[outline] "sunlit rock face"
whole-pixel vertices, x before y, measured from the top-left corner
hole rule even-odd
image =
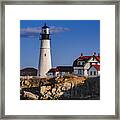
[[[29,79],[21,79],[21,97],[22,95],[21,99],[31,99],[48,100],[70,100],[74,99],[73,100],[79,99],[77,100],[94,99],[100,99],[100,88],[99,77],[91,78],[82,77],[74,76],[70,75],[72,76],[67,76],[51,78],[43,78],[45,79],[37,78],[32,78],[28,80]],[[31,92],[33,94],[30,94]],[[30,93],[28,93],[29,91]]]

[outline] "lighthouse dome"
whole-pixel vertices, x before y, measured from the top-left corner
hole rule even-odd
[[[46,22],[42,28],[43,29],[49,28],[46,24]]]

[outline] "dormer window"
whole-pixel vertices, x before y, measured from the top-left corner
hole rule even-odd
[[[79,65],[83,65],[85,63],[82,61],[78,61],[77,65],[78,64]]]
[[[80,62],[80,65],[83,65],[83,62]]]

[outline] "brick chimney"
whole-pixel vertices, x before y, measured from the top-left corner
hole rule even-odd
[[[83,53],[81,53],[81,57],[83,57]]]
[[[96,53],[96,52],[94,52],[93,54],[95,57]]]

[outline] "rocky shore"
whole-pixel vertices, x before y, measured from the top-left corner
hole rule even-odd
[[[69,75],[67,76],[60,77],[48,78],[39,78],[35,77],[27,78],[21,78],[20,81],[20,89],[21,87],[20,94],[20,99],[23,100],[99,100],[100,98],[100,79],[99,77],[89,78],[84,77],[80,77],[73,75]]]

